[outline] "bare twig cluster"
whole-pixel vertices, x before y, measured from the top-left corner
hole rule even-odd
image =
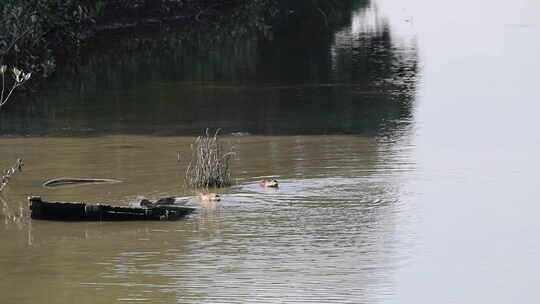
[[[5,80],[5,76],[7,69],[7,65],[2,65],[0,68],[0,73],[2,80],[2,85],[0,97],[0,109],[8,100],[15,89],[23,84],[30,79],[32,73],[26,73],[20,70],[15,67],[12,68],[13,79],[13,83],[8,93],[5,86],[6,82]],[[7,93],[6,95],[3,93]]]
[[[210,135],[207,128],[205,135],[197,137],[192,147],[192,158],[186,172],[186,182],[188,186],[195,188],[222,187],[230,186],[232,182],[231,174],[229,164],[230,159],[235,153],[231,151],[224,153],[222,148],[218,140],[218,135],[219,129],[214,135]]]
[[[8,183],[11,177],[17,172],[21,172],[24,165],[23,160],[19,158],[16,162],[14,166],[4,171],[0,179],[0,193]]]

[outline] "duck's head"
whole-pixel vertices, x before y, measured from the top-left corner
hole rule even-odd
[[[200,200],[203,201],[220,201],[220,196],[218,194],[214,193],[209,193],[205,194],[201,193],[199,195]]]
[[[266,179],[262,179],[264,180],[260,181],[260,185],[264,187],[278,187],[278,183],[277,180],[273,179],[272,180]]]

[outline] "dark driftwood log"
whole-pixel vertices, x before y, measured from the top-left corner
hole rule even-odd
[[[130,207],[119,207],[98,204],[94,205],[82,203],[54,202],[43,201],[40,197],[29,197],[32,219],[37,219],[63,221],[135,221],[158,220],[178,220],[195,211],[195,208],[166,205],[154,205],[147,207],[136,208]]]

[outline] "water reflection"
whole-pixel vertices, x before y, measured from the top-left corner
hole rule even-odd
[[[50,135],[54,136],[114,134],[193,135],[206,128],[222,128],[226,133],[239,132],[273,135],[310,134],[351,134],[376,135],[383,123],[410,116],[416,81],[417,58],[415,45],[404,45],[397,43],[391,38],[389,25],[378,16],[375,8],[362,0],[358,9],[341,21],[324,28],[303,26],[299,30],[278,34],[271,40],[252,35],[220,40],[219,47],[209,49],[204,41],[211,38],[200,33],[187,35],[180,29],[156,33],[142,33],[126,38],[110,37],[118,40],[118,47],[102,49],[88,57],[88,62],[81,68],[77,82],[71,76],[57,80],[51,89],[27,101],[19,100],[0,114],[0,129],[2,135]]]

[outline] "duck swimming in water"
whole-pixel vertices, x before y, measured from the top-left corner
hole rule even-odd
[[[264,179],[259,182],[259,183],[261,186],[266,188],[269,187],[277,188],[278,187],[278,183],[277,180],[273,179],[274,180]]]
[[[149,200],[145,198],[142,199],[138,201],[129,203],[130,207],[151,207],[161,205],[161,206],[166,205],[171,205],[175,204],[176,200],[175,197],[164,197],[166,198],[161,198],[157,200]]]
[[[203,201],[220,201],[220,196],[218,194],[214,193],[209,193],[205,194],[201,193],[199,195],[200,200]]]

